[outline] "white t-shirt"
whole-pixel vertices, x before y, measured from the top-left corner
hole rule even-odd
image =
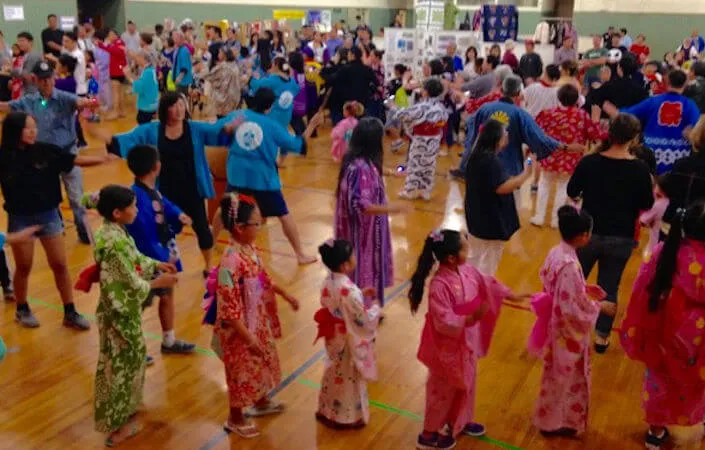
[[[524,89],[523,93],[524,99],[524,108],[532,117],[536,117],[541,111],[561,106],[557,96],[558,87],[552,86],[546,86],[540,82],[535,82]]]
[[[88,91],[88,84],[86,78],[86,64],[84,52],[77,47],[75,50],[65,52],[77,60],[76,68],[74,73],[74,77],[77,85],[76,92],[77,95],[86,95]]]
[[[135,52],[140,49],[140,35],[137,31],[133,34],[128,33],[130,32],[125,31],[121,36],[121,38],[125,44],[126,48],[131,51]]]

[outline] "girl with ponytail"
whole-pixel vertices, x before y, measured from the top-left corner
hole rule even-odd
[[[455,446],[455,438],[461,433],[473,436],[485,435],[485,426],[473,422],[475,386],[478,359],[487,353],[503,299],[517,300],[524,297],[518,297],[493,277],[483,274],[466,261],[469,248],[467,236],[457,231],[449,230],[436,230],[427,238],[415,272],[411,280],[411,287],[408,295],[412,313],[416,313],[422,301],[426,279],[438,262],[438,267],[431,280],[429,288],[428,307],[418,355],[419,360],[430,370],[426,388],[426,407],[423,432],[418,436],[417,449],[448,449]],[[444,434],[446,425],[450,425],[450,435]]]
[[[216,308],[215,333],[217,340],[213,348],[220,348],[224,364],[229,395],[230,415],[224,425],[225,431],[234,432],[243,438],[253,438],[259,435],[257,427],[245,417],[244,408],[248,408],[247,416],[255,417],[284,412],[284,405],[267,397],[268,393],[281,383],[281,369],[274,339],[282,336],[275,300],[275,293],[284,298],[296,311],[300,303],[273,282],[266,271],[254,243],[262,223],[262,216],[253,198],[231,192],[223,197],[220,208],[223,225],[231,235],[231,243],[224,252],[218,269],[214,299]]]
[[[705,202],[697,202],[685,209],[679,209],[670,229],[666,242],[657,246],[650,258],[645,261],[636,280],[633,293],[622,327],[621,341],[627,355],[632,359],[643,362],[647,368],[644,386],[643,404],[649,429],[646,438],[646,446],[650,449],[659,449],[669,436],[669,426],[697,426],[700,433],[705,412],[705,318]]]

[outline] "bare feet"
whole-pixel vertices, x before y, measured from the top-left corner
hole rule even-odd
[[[132,419],[115,432],[110,435],[105,442],[106,446],[111,448],[116,446],[129,439],[135,436],[142,431],[142,425],[134,419]]]

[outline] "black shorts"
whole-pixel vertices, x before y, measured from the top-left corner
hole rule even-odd
[[[118,81],[121,83],[125,83],[126,79],[127,78],[123,75],[119,76],[112,76],[111,74],[110,79],[114,81]]]
[[[237,192],[244,195],[253,196],[257,204],[263,217],[281,217],[289,214],[289,212],[281,190],[271,191],[255,190],[228,185],[225,192]]]
[[[153,121],[156,114],[156,112],[150,112],[139,110],[138,110],[136,119],[138,124],[141,125]]]

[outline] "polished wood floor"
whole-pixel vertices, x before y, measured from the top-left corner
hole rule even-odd
[[[122,447],[133,449],[207,450],[218,449],[298,450],[411,449],[420,430],[424,406],[425,369],[415,357],[424,315],[411,316],[405,297],[407,284],[426,235],[435,227],[462,228],[462,185],[447,180],[445,173],[457,160],[457,149],[440,159],[436,188],[431,202],[415,202],[412,214],[392,218],[396,286],[388,291],[387,319],[376,340],[380,379],[369,386],[373,417],[364,430],[343,432],[328,430],[315,421],[319,380],[323,369],[322,344],[312,345],[316,330],[312,317],[319,304],[319,285],[326,272],[321,263],[299,268],[277,221],[269,221],[258,240],[271,275],[300,299],[302,306],[297,314],[281,306],[285,337],[277,344],[286,380],[277,396],[290,407],[284,415],[257,421],[263,432],[260,438],[248,442],[223,433],[221,426],[227,415],[227,397],[222,364],[209,349],[211,329],[201,325],[202,264],[195,237],[186,234],[178,237],[186,268],[177,288],[177,336],[196,342],[201,349],[192,356],[160,356],[160,328],[155,307],[145,312],[144,327],[150,351],[157,363],[148,369],[144,410],[145,431]],[[0,305],[0,332],[11,351],[0,365],[0,450],[102,449],[105,437],[93,430],[92,403],[98,340],[96,327],[83,334],[61,327],[61,305],[43,254],[38,246],[30,287],[31,305],[42,324],[38,330],[21,329],[14,321],[14,304]],[[610,450],[643,448],[644,425],[640,405],[643,368],[625,358],[614,334],[612,347],[606,355],[593,357],[593,390],[588,432],[581,439],[544,439],[531,424],[530,420],[541,371],[541,363],[526,354],[526,339],[534,319],[531,313],[518,307],[504,308],[489,356],[480,363],[475,419],[488,427],[488,439],[460,438],[457,449],[599,449]],[[296,220],[306,249],[313,253],[322,241],[332,235],[334,192],[338,169],[329,156],[329,130],[323,130],[306,158],[290,157],[282,174],[285,197]],[[538,270],[549,249],[558,242],[557,232],[528,225],[532,197],[525,191],[521,229],[508,246],[501,263],[498,277],[517,291],[539,290]],[[83,170],[86,190],[95,190],[109,182],[129,183],[130,175],[122,160]],[[92,261],[91,248],[78,244],[75,232],[69,225],[66,235],[70,269],[73,276]],[[626,303],[641,257],[636,251],[623,277],[620,300]],[[95,288],[91,295],[76,293],[76,305],[84,314],[94,313],[97,295]],[[391,177],[386,184],[390,198],[394,198],[403,180]],[[107,124],[113,131],[130,129],[132,120]],[[389,167],[402,160],[402,155],[387,157]],[[100,222],[92,215],[93,228]]]

